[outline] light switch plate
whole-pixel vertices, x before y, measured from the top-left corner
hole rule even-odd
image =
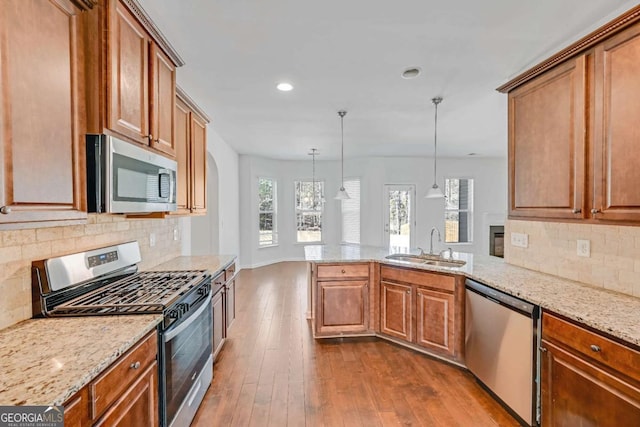
[[[577,255],[583,257],[590,257],[590,240],[582,240],[578,239],[577,242]]]
[[[150,233],[149,236],[149,245],[150,247],[154,247],[156,244],[156,237],[155,233]]]
[[[522,233],[516,233],[512,232],[511,235],[511,242],[512,246],[524,248],[528,248],[528,234]]]
[[[174,241],[178,241],[179,239],[179,233],[178,228],[174,228],[173,231],[173,239]]]

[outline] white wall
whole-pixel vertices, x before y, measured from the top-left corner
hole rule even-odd
[[[218,196],[208,199],[208,215],[201,217],[193,217],[191,223],[191,255],[220,254],[238,255],[240,251],[239,190],[239,160],[238,155],[217,133],[211,123],[207,128],[207,151],[213,158],[217,167],[217,183],[213,172],[208,179],[208,186],[214,185],[218,187],[212,192]],[[214,238],[217,234],[219,242],[211,242],[207,239]],[[217,199],[218,204],[214,205]]]
[[[303,259],[303,245],[295,244],[295,224],[293,194],[293,182],[297,179],[311,179],[311,161],[281,161],[242,155],[240,159],[240,222],[242,226],[240,232],[240,264],[245,267],[253,267],[283,260]],[[444,228],[444,199],[433,200],[423,198],[433,179],[432,158],[362,158],[345,160],[345,177],[361,177],[361,243],[366,245],[383,246],[383,184],[416,184],[416,236],[415,245],[428,249],[430,228],[436,226],[442,233]],[[487,218],[502,218],[506,211],[507,182],[507,163],[505,158],[446,158],[438,160],[439,184],[443,185],[445,177],[474,178],[474,192],[473,243],[456,245],[441,243],[435,245],[438,250],[452,245],[455,250],[466,252],[488,253],[488,230]],[[279,246],[258,249],[257,238],[257,177],[274,177],[278,183],[278,218]],[[323,241],[328,244],[340,243],[340,202],[333,199],[340,184],[340,163],[335,161],[316,161],[316,179],[325,181],[326,196]]]

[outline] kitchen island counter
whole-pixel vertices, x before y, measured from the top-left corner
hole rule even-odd
[[[632,344],[640,345],[640,299],[578,282],[508,264],[501,258],[454,252],[454,258],[466,261],[465,266],[453,268],[411,263],[384,258],[395,251],[376,247],[357,245],[306,245],[305,250],[305,260],[316,263],[362,262],[378,262],[390,265],[414,268],[451,274],[460,274],[532,303],[539,305],[543,308],[579,322]]]

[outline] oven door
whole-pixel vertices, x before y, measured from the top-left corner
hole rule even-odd
[[[163,425],[170,427],[175,420],[176,425],[184,423],[176,420],[187,420],[186,425],[190,423],[206,390],[211,383],[212,371],[212,316],[210,297],[202,299],[199,306],[191,308],[188,316],[175,323],[168,329],[161,333],[161,360],[163,372],[161,376],[163,409],[162,413]]]

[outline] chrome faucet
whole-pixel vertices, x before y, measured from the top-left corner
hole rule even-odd
[[[441,236],[439,230],[435,227],[434,226],[431,230],[430,237],[430,247],[429,254],[433,255],[434,254],[433,249],[433,237],[434,231],[437,232],[438,238],[438,242],[441,242]]]

